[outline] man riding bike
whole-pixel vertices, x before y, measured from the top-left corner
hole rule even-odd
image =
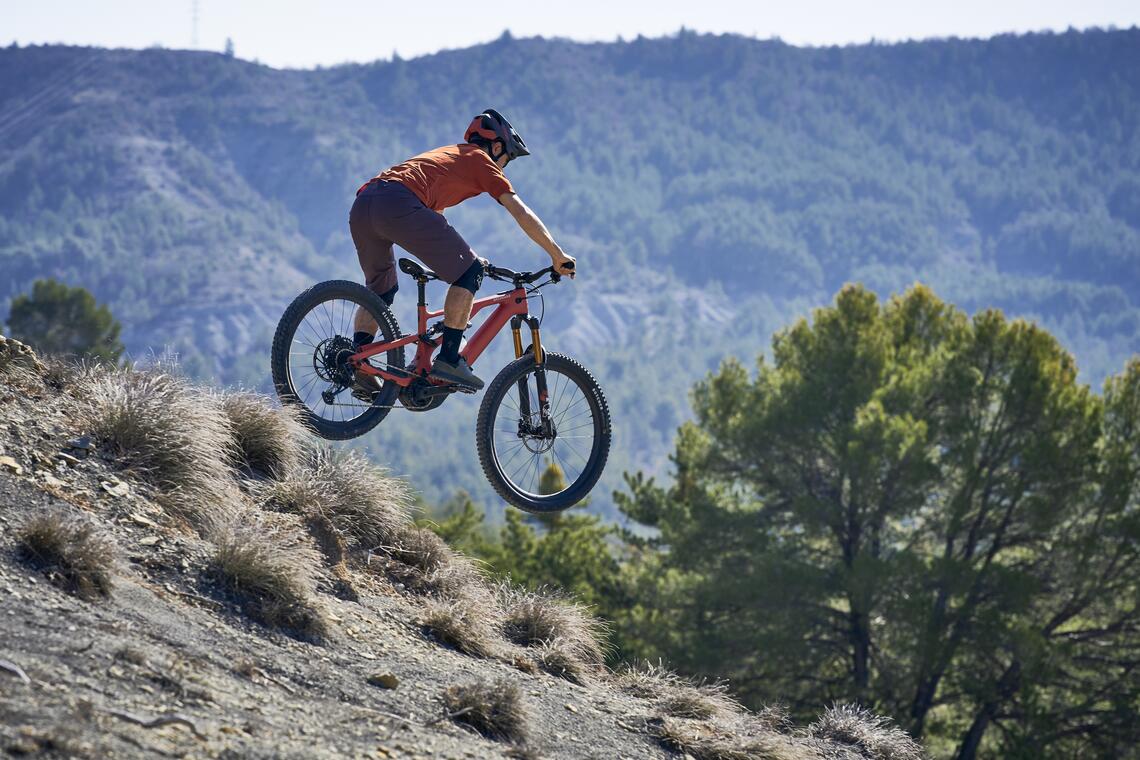
[[[516,157],[530,155],[523,140],[504,117],[491,108],[476,116],[467,129],[462,144],[438,147],[383,171],[359,189],[349,217],[350,230],[366,280],[366,286],[391,307],[398,288],[392,244],[400,245],[451,285],[445,297],[442,345],[428,377],[478,390],[484,385],[458,353],[471,313],[473,298],[481,283],[485,264],[440,212],[486,191],[507,209],[526,234],[549,254],[556,270],[573,278],[575,259],[565,254],[536,214],[523,203],[502,171]],[[363,307],[356,312],[354,341],[358,348],[372,342],[379,326]],[[367,399],[380,388],[375,376],[358,377],[355,393]]]

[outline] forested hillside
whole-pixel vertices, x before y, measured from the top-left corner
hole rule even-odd
[[[1076,353],[1083,380],[1097,381],[1120,368],[1140,338],[1140,29],[815,49],[735,37],[691,34],[604,44],[513,38],[425,57],[311,71],[281,71],[212,53],[55,47],[9,48],[0,52],[0,306],[47,274],[90,288],[124,325],[124,341],[135,356],[170,346],[193,373],[229,382],[266,383],[268,337],[285,302],[314,280],[358,275],[345,220],[354,189],[376,170],[430,146],[456,141],[473,112],[494,104],[519,127],[535,155],[509,167],[514,184],[582,266],[577,282],[548,291],[548,346],[574,352],[599,375],[615,409],[616,454],[593,506],[606,512],[623,467],[663,471],[677,424],[688,416],[687,389],[726,355],[755,356],[773,331],[855,279],[885,295],[920,280],[969,311],[986,305],[1038,319]],[[438,500],[460,487],[487,496],[470,444],[476,399],[455,399],[432,416],[393,415],[368,440],[373,452]],[[484,197],[448,214],[479,252],[507,266],[539,264],[544,256]],[[406,286],[397,305],[406,325],[414,298]],[[480,365],[485,376],[497,368],[495,356]]]

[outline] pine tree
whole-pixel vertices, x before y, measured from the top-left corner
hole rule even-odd
[[[125,349],[119,339],[121,328],[106,306],[97,304],[93,295],[83,287],[71,287],[51,279],[41,279],[34,283],[31,295],[18,295],[12,302],[8,325],[13,337],[28,343],[43,353],[117,362]]]
[[[674,457],[676,480],[668,489],[634,476],[620,506],[629,516],[660,531],[644,545],[656,548],[656,600],[643,591],[629,637],[693,673],[729,678],[745,701],[789,700],[806,713],[831,700],[856,701],[892,716],[943,754],[1043,757],[1113,754],[1127,747],[1140,697],[1136,664],[1140,647],[1140,359],[1109,383],[1103,399],[1078,382],[1074,360],[1044,330],[988,310],[970,319],[920,285],[883,305],[863,287],[845,287],[835,302],[775,338],[772,365],[762,360],[754,377],[732,360],[694,390],[695,421],[681,428]]]

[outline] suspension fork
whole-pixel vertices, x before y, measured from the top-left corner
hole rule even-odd
[[[524,318],[530,328],[532,341],[531,347],[536,365],[535,377],[540,416],[545,426],[549,419],[550,410],[545,364],[545,353],[542,347],[539,327],[540,323],[536,317],[516,315],[510,320],[516,359],[522,357],[523,353],[521,335],[521,326]],[[529,423],[531,416],[530,399],[525,376],[518,381],[520,412],[525,420]]]

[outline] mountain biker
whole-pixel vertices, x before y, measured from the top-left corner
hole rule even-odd
[[[379,173],[359,189],[349,217],[350,229],[367,286],[391,307],[398,288],[392,244],[399,245],[428,266],[451,286],[445,297],[442,346],[428,377],[478,390],[484,385],[458,353],[464,331],[470,318],[473,298],[481,283],[486,265],[439,212],[486,191],[505,207],[526,234],[547,252],[558,272],[574,277],[574,258],[565,254],[536,214],[523,203],[502,171],[512,159],[530,154],[524,142],[509,122],[492,108],[476,116],[466,130],[463,143],[435,148]],[[358,348],[372,342],[379,326],[365,309],[359,308],[354,319],[354,341]],[[378,378],[359,375],[355,392],[368,398],[380,388]]]

